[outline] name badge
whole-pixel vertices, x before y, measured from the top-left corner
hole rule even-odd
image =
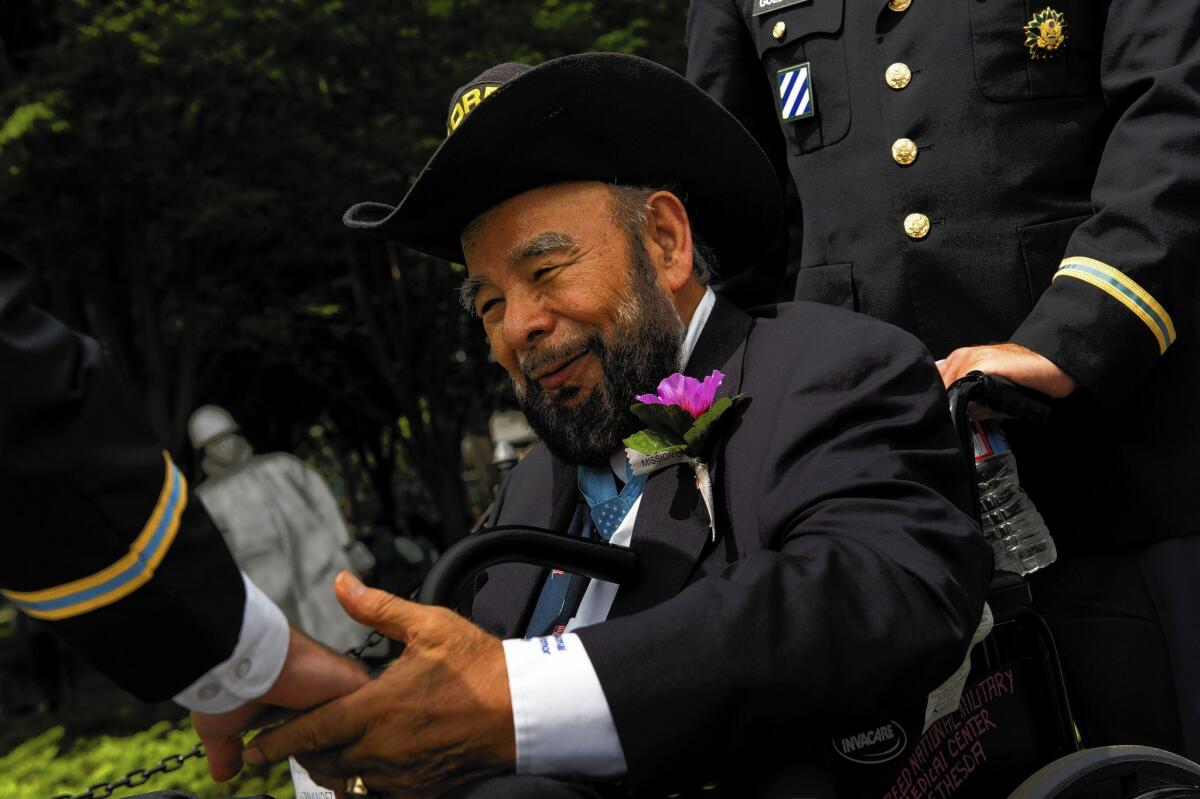
[[[304,768],[293,758],[289,758],[289,763],[296,799],[336,799],[334,791],[321,787],[315,783]]]
[[[636,476],[652,473],[664,468],[689,461],[689,457],[681,453],[662,453],[644,454],[627,447],[626,455],[631,467],[632,474]]]
[[[812,0],[754,0],[752,16],[757,16],[795,5],[810,2]]]

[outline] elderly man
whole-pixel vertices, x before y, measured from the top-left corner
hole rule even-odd
[[[496,501],[488,525],[533,524],[632,546],[640,555],[642,579],[619,587],[520,564],[495,567],[477,582],[470,623],[443,609],[422,608],[340,577],[337,592],[352,616],[408,643],[405,653],[377,682],[255,740],[244,757],[255,764],[297,753],[319,782],[337,787],[354,776],[384,795],[595,796],[616,791],[690,790],[717,783],[736,796],[793,796],[810,742],[895,709],[925,708],[926,696],[960,661],[979,616],[992,559],[970,518],[964,474],[936,369],[915,338],[865,317],[815,304],[779,305],[749,317],[716,297],[706,284],[716,269],[726,276],[752,264],[779,225],[782,204],[769,164],[742,128],[704,94],[670,71],[635,57],[591,53],[536,66],[500,65],[459,90],[451,106],[449,135],[399,207],[363,203],[347,212],[347,222],[468,266],[463,292],[542,443],[515,468]],[[712,517],[690,464],[676,462],[646,476],[632,473],[623,441],[641,427],[629,406],[681,367],[688,376],[724,375],[717,397],[742,396],[715,427],[699,457],[711,474]]]

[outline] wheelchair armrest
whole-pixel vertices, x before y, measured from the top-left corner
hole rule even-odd
[[[1029,608],[1032,604],[1032,594],[1028,582],[1021,576],[1013,572],[998,570],[993,576],[987,592],[987,601],[998,621],[1006,619]]]

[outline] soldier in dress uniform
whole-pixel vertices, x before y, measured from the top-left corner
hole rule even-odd
[[[693,0],[690,13],[688,75],[736,114],[772,159],[782,180],[794,179],[802,210],[803,239],[790,243],[799,264],[794,297],[848,307],[897,324],[920,337],[939,360],[947,384],[973,368],[994,372],[1058,398],[1045,429],[1009,428],[1023,483],[1048,522],[1061,560],[1033,577],[1034,598],[1055,629],[1076,711],[1089,743],[1150,743],[1200,756],[1200,646],[1197,642],[1200,494],[1195,491],[1200,349],[1192,313],[1200,296],[1200,274],[1193,262],[1200,233],[1200,57],[1196,3],[982,0],[950,4],[925,0]],[[776,283],[768,263],[761,285]]]
[[[171,697],[192,711],[195,728],[205,745],[213,777],[226,780],[241,768],[241,731],[265,703],[296,708],[312,706],[360,686],[367,679],[360,667],[289,628],[281,611],[239,571],[202,505],[190,500],[187,481],[154,436],[140,408],[94,340],[75,333],[31,304],[31,273],[19,261],[0,251],[0,506],[4,513],[0,592],[21,611],[44,622],[100,670],[140,699],[158,701]]]

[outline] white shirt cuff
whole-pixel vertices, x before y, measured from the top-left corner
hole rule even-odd
[[[238,642],[230,658],[219,664],[173,698],[176,702],[188,709],[208,713],[224,713],[261,696],[273,686],[285,662],[290,634],[289,625],[282,611],[242,573],[246,599]]]
[[[517,773],[548,776],[617,777],[627,772],[624,755],[607,702],[595,671],[579,637],[572,632],[559,637],[545,637],[526,640],[512,639],[503,641],[513,710],[517,756]]]

